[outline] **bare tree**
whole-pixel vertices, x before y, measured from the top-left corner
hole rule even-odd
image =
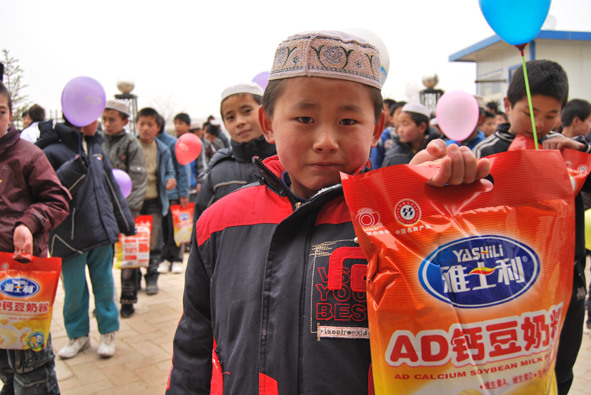
[[[167,98],[159,96],[155,97],[150,100],[150,105],[164,118],[165,122],[165,127],[169,126],[169,130],[166,130],[166,132],[175,136],[174,132],[169,125],[173,118],[175,114],[174,110],[177,105],[173,98],[172,94],[169,94]]]
[[[23,94],[22,89],[28,86],[23,83],[23,74],[24,72],[20,66],[18,59],[12,57],[7,49],[2,49],[3,58],[1,61],[4,65],[4,75],[3,82],[10,94],[13,102],[13,125],[21,126],[22,113],[29,107],[28,96]]]

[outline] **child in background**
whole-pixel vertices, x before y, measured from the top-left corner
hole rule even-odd
[[[499,125],[509,122],[509,120],[507,114],[503,112],[497,112],[495,116],[495,131],[498,129]]]
[[[205,144],[204,150],[206,155],[205,159],[208,164],[213,157],[216,152],[224,148],[229,148],[225,147],[224,143],[220,137],[224,135],[223,134],[219,125],[208,122],[203,128],[204,132],[203,140]]]
[[[484,134],[485,138],[493,134],[496,129],[496,114],[493,113],[485,109],[484,114],[484,122],[483,120],[481,124],[480,122],[479,128]]]
[[[112,357],[115,352],[114,336],[119,327],[119,314],[114,300],[115,290],[112,270],[113,260],[113,246],[120,234],[135,235],[135,223],[113,175],[111,166],[101,147],[101,137],[97,134],[98,120],[84,127],[73,126],[66,118],[65,123],[40,122],[39,127],[41,134],[36,143],[45,153],[63,185],[68,188],[73,197],[70,203],[70,215],[50,235],[49,247],[51,256],[62,258],[62,281],[65,293],[63,310],[64,322],[69,341],[57,354],[63,359],[73,358],[81,351],[90,347],[89,296],[86,273],[87,267],[92,286],[96,316],[100,338],[97,354],[104,358]],[[80,178],[68,177],[82,169],[85,176],[82,183],[73,181]]]
[[[407,103],[404,100],[399,102],[393,101],[388,107],[390,118],[390,126],[385,128],[376,146],[371,149],[370,154],[372,169],[376,169],[381,167],[384,159],[385,152],[391,148],[393,144],[393,140],[396,135],[396,128],[399,124],[399,118],[402,107]],[[386,112],[386,105],[384,110]]]
[[[264,159],[276,153],[275,146],[266,142],[258,121],[258,109],[262,100],[263,92],[259,85],[252,83],[243,83],[228,87],[222,92],[220,109],[225,128],[229,132],[231,139],[231,148],[225,148],[218,151],[213,157],[208,166],[201,189],[196,202],[194,221],[196,221],[204,210],[220,198],[241,187],[257,180],[258,170],[251,160],[255,156]]]
[[[205,168],[203,149],[197,158],[189,164],[190,170],[190,181],[189,202],[195,202],[201,186],[201,181],[203,177],[203,173]],[[184,133],[193,133],[197,135],[201,141],[202,140],[201,127],[191,128],[191,119],[189,115],[185,113],[180,113],[175,116],[174,120],[175,132],[179,139]]]
[[[392,147],[385,152],[384,159],[381,167],[384,167],[399,164],[408,164],[417,152],[425,148],[431,141],[442,137],[434,128],[430,126],[430,112],[427,107],[419,103],[407,103],[402,108],[398,120],[398,125],[396,129],[396,136],[394,136]]]
[[[571,148],[589,152],[591,148],[583,136],[570,139],[552,131],[568,98],[568,79],[566,73],[558,63],[547,60],[536,60],[527,62],[526,67],[528,75],[538,141],[547,149]],[[582,340],[585,311],[584,303],[586,294],[586,286],[584,270],[586,261],[585,246],[583,201],[580,192],[575,198],[576,211],[575,252],[574,273],[572,295],[560,337],[555,369],[559,394],[567,394],[573,381],[573,369]],[[479,158],[507,151],[517,134],[533,139],[533,133],[523,69],[519,68],[515,72],[508,88],[507,95],[504,99],[505,110],[509,116],[509,123],[501,124],[495,133],[475,147],[474,154]],[[589,193],[590,184],[586,182],[582,190]]]
[[[278,47],[259,115],[259,121],[267,142],[275,144],[278,155],[256,161],[262,177],[259,182],[234,191],[205,210],[197,223],[197,234],[188,263],[183,301],[184,311],[175,335],[173,360],[168,393],[209,392],[212,375],[212,351],[215,338],[225,393],[338,394],[369,393],[370,355],[364,292],[338,296],[326,288],[329,258],[335,250],[347,251],[358,246],[340,182],[340,173],[354,174],[368,170],[370,148],[375,146],[383,131],[384,118],[381,92],[380,63],[377,49],[365,41],[341,32],[320,32],[291,36]],[[436,177],[429,182],[434,185],[470,183],[488,174],[488,161],[478,163],[467,147],[447,146],[443,141],[435,141],[413,159],[415,164],[444,157]],[[352,265],[367,265],[363,258],[344,259],[344,271],[348,273]]]
[[[580,135],[586,137],[591,130],[591,105],[588,101],[581,99],[573,99],[567,103],[561,113],[562,130],[561,132],[564,136],[572,138]]]
[[[119,169],[124,171],[130,176],[132,183],[132,188],[130,194],[126,199],[129,208],[134,218],[138,218],[142,206],[146,189],[146,172],[144,154],[138,139],[126,132],[124,128],[129,122],[130,111],[127,103],[120,100],[108,100],[104,111],[102,115],[102,121],[104,129],[102,147],[107,155],[113,169]]]
[[[176,186],[166,192],[169,202],[169,206],[165,215],[162,220],[162,237],[163,241],[162,248],[161,262],[158,269],[159,274],[165,274],[169,272],[179,274],[183,272],[183,262],[184,246],[177,246],[174,237],[174,226],[170,206],[177,204],[184,208],[189,203],[190,179],[190,164],[181,165],[176,158],[175,147],[178,139],[165,132],[165,120],[160,115],[159,120],[159,132],[155,138],[163,143],[169,148],[175,174]],[[190,118],[188,123],[185,128],[187,132],[190,125]],[[175,117],[175,123],[179,118]]]
[[[21,132],[20,136],[22,140],[23,139],[32,143],[35,143],[39,136],[40,132],[38,127],[38,123],[45,121],[45,109],[39,105],[33,104],[28,110],[23,113],[22,118],[24,128]]]
[[[102,147],[113,168],[123,170],[130,176],[132,183],[132,189],[126,200],[131,213],[134,219],[138,217],[143,206],[147,183],[146,170],[144,154],[138,139],[127,133],[124,128],[128,124],[130,112],[127,102],[118,100],[108,100],[102,116],[102,122],[104,127]],[[125,280],[131,273],[129,269],[121,269],[121,285],[122,289],[120,300],[122,307],[120,312],[121,318],[127,318],[133,314],[133,303],[137,302],[137,298],[130,297],[132,291],[128,289],[129,285]]]
[[[12,100],[6,87],[0,81],[0,166],[11,171],[3,171],[0,177],[0,251],[18,254],[31,254],[38,257],[47,257],[48,232],[57,226],[68,216],[70,195],[62,185],[43,152],[36,145],[19,138],[18,130],[8,125],[12,120]],[[3,382],[1,394],[59,394],[60,392],[55,370],[54,354],[50,335],[44,348],[38,351],[28,350],[10,350],[0,349],[0,376]]]
[[[154,295],[158,293],[158,268],[161,258],[162,241],[161,228],[162,217],[168,211],[169,203],[166,191],[175,188],[176,182],[174,170],[170,152],[167,146],[155,138],[160,128],[158,121],[159,115],[153,108],[142,108],[137,115],[137,127],[140,144],[143,150],[146,167],[147,183],[146,191],[140,215],[152,215],[152,221],[149,263],[145,277],[147,295]],[[126,302],[121,304],[121,314],[130,317],[135,311],[133,304],[137,302],[137,294],[141,281],[141,269],[122,269],[122,291],[121,300]]]

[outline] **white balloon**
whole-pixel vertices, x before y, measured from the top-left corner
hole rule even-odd
[[[359,27],[354,27],[343,30],[344,32],[352,34],[365,40],[376,47],[379,51],[381,66],[381,81],[383,85],[386,80],[389,70],[390,64],[390,60],[388,51],[385,44],[381,38],[375,33],[367,29]]]

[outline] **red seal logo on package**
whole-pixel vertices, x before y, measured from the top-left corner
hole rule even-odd
[[[415,201],[409,199],[405,199],[398,202],[395,207],[395,215],[397,220],[402,224],[408,226],[416,224],[419,220],[421,216],[421,212],[419,207]]]
[[[371,209],[365,208],[359,210],[356,219],[359,224],[364,228],[376,226],[380,225],[380,218],[379,213]]]

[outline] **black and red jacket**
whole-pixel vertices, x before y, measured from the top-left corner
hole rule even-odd
[[[183,312],[174,340],[173,366],[167,394],[194,393],[208,393],[211,379],[213,338],[217,343],[216,350],[223,374],[224,394],[367,394],[370,363],[365,285],[367,263],[358,245],[340,184],[322,190],[305,202],[295,197],[281,180],[283,168],[275,155],[259,164],[263,178],[260,182],[243,188],[221,199],[205,211],[197,223],[197,248],[192,248],[186,273]]]

